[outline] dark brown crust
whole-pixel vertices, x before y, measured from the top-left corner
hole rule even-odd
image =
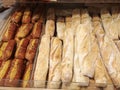
[[[33,29],[32,33],[32,37],[35,38],[39,39],[40,36],[42,31],[42,23],[39,21],[35,23]]]
[[[26,51],[25,58],[31,63],[32,63],[36,53],[37,48],[39,41],[38,39],[31,39]],[[32,45],[32,43],[34,44]],[[34,43],[33,42],[34,42]]]
[[[8,41],[15,38],[14,37],[14,36],[16,32],[17,26],[16,24],[11,22],[10,24],[9,22],[9,24],[6,31],[3,36],[2,40],[4,41]]]
[[[4,55],[3,53],[2,58],[4,60],[7,60],[11,57],[14,50],[15,44],[16,44],[15,40],[11,40],[9,41],[8,41],[7,45],[4,51],[3,50]]]
[[[23,39],[20,41],[15,54],[15,58],[20,59],[25,59],[25,55],[26,51],[29,41],[29,40],[25,38],[26,39]]]
[[[6,71],[3,72],[5,72],[2,78],[0,78],[0,86],[3,86],[4,85],[4,81],[7,74],[10,68],[11,62],[13,60],[9,60],[10,63],[9,64],[8,69],[7,67]],[[8,61],[3,61],[3,62],[0,68],[0,73],[2,73],[3,75],[2,69],[3,71],[3,67],[8,63],[5,63],[9,61],[7,60]]]
[[[30,83],[32,82],[29,81],[31,77],[32,67],[33,65],[29,63],[28,64],[27,66],[26,64],[26,68],[24,73],[23,80],[22,87],[30,87]],[[28,78],[26,81],[25,77],[26,78],[26,74]],[[29,74],[28,76],[27,73],[28,75],[27,71],[28,73],[28,69],[30,73]],[[27,82],[27,85],[24,85],[25,82]]]
[[[32,13],[30,9],[31,8],[26,8],[26,10],[24,12],[22,20],[22,23],[30,23],[31,19],[31,15]]]
[[[20,59],[15,59],[13,60],[9,71],[8,74],[7,73],[6,79],[4,84],[4,86],[12,86],[12,87],[15,87],[18,86],[19,83],[19,81],[22,75],[22,72],[23,72],[23,60]],[[13,76],[13,78],[11,78],[11,74],[15,75],[15,76]],[[13,71],[15,71],[13,72]],[[15,70],[14,70],[15,69]]]

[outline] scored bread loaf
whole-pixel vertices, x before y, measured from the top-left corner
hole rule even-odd
[[[61,78],[61,70],[62,66],[61,68],[62,54],[62,41],[57,37],[52,37],[51,42],[50,60],[49,68],[48,81],[47,87],[50,88],[59,89],[60,88]]]
[[[62,66],[62,73],[61,77],[63,84],[62,83],[62,88],[66,88],[69,83],[71,83],[73,75],[73,50],[74,46],[73,48],[74,41],[73,36],[74,38],[72,31],[73,33],[71,26],[72,22],[71,19],[72,21],[71,17],[66,17],[66,24],[65,35],[63,41],[63,50],[62,61],[61,66],[62,64],[61,68]]]
[[[88,86],[89,82],[89,78],[85,76],[81,73],[81,64],[82,66],[81,60],[82,60],[80,56],[79,58],[79,53],[80,55],[79,51],[80,47],[80,42],[79,44],[80,40],[81,37],[79,36],[83,33],[80,34],[80,26],[81,28],[80,23],[80,10],[78,9],[74,9],[72,15],[72,28],[74,31],[75,38],[74,39],[74,44],[75,42],[74,47],[74,70],[73,68],[74,71],[72,83],[72,87],[71,85],[72,89],[74,84],[74,89],[79,89],[81,85],[82,86]]]
[[[111,39],[116,40],[114,39],[118,39],[118,32],[117,23],[115,22],[114,21],[112,17],[107,9],[102,9],[101,11],[101,15],[103,26],[107,35],[109,35]]]
[[[45,34],[48,35],[53,36],[55,31],[55,12],[53,8],[49,8],[51,9],[48,9],[47,15],[47,19],[45,29]]]
[[[45,84],[48,72],[49,57],[50,51],[50,36],[48,35],[43,35],[41,39],[41,42],[39,47],[39,51],[36,64],[34,75],[34,87],[40,87],[44,88],[45,86]]]
[[[57,24],[56,22],[57,28],[57,35],[62,41],[64,38],[65,26],[64,18],[60,17],[57,19]]]

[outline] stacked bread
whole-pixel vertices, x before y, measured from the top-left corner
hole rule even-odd
[[[0,58],[1,62],[0,69],[0,85],[3,86],[15,86],[30,87],[30,85],[29,80],[32,79],[31,76],[34,60],[39,42],[40,37],[42,29],[43,17],[43,15],[42,6],[37,6],[35,10],[32,15],[32,11],[31,7],[21,7],[15,10],[15,11],[12,16],[11,16],[9,21],[4,31],[1,43],[0,50]],[[20,82],[20,80],[23,80],[23,82]],[[39,9],[40,8],[42,9]]]

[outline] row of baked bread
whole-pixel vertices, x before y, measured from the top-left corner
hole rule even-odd
[[[42,36],[38,55],[33,79],[34,81],[34,87],[40,87],[45,88],[43,87],[52,88],[66,88],[79,89],[84,86],[85,86],[89,87],[91,79],[92,78],[95,82],[94,81],[95,86],[99,88],[103,88],[105,90],[114,90],[114,85],[117,89],[118,88],[120,87],[120,81],[119,77],[120,71],[118,67],[120,62],[119,63],[120,54],[119,50],[117,46],[114,42],[113,40],[118,39],[118,35],[116,32],[118,33],[119,29],[118,23],[114,22],[115,18],[111,18],[115,15],[112,12],[112,16],[108,18],[108,13],[107,9],[102,9],[101,12],[101,18],[97,15],[93,15],[93,17],[90,16],[87,9],[74,9],[72,13],[72,16],[67,17],[66,16],[65,21],[63,17],[57,18],[57,22],[55,23],[54,10],[50,9],[51,10],[48,10],[49,15],[47,15],[47,19],[45,27],[45,35]],[[56,29],[57,35],[56,37],[54,36],[55,30],[55,25],[56,23]],[[118,15],[119,13],[118,12],[116,17],[118,21],[119,19]],[[107,22],[108,19],[111,19],[111,22]],[[111,28],[115,26],[118,26],[115,28]],[[115,9],[113,11],[117,9],[115,7]],[[115,25],[111,25],[111,23],[113,24]],[[113,34],[113,38],[112,36],[111,34]],[[109,30],[107,29],[110,28]]]
[[[3,32],[2,43],[0,49],[0,58],[1,62],[0,71],[0,85],[3,86],[10,86],[14,87],[17,86],[28,87],[29,85],[29,80],[32,80],[31,75],[33,67],[34,60],[39,42],[40,37],[42,29],[43,17],[42,19],[43,13],[40,11],[38,11],[42,9],[39,6],[38,8],[37,6],[37,11],[35,9],[35,14],[34,12],[33,17],[31,17],[32,12],[27,8],[24,12],[20,9],[16,10],[15,11],[12,16],[11,16],[9,21],[6,27],[6,28],[2,29],[6,32],[4,34]],[[21,81],[22,80],[24,81]]]

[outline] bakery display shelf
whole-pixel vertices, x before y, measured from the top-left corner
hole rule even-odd
[[[50,81],[40,81],[32,80],[35,75],[34,75],[37,64],[38,59],[38,55],[41,49],[41,53],[42,52],[46,50],[41,47],[40,49],[41,41],[44,45],[45,43],[48,44],[44,41],[46,40],[48,40],[48,37],[42,42],[41,39],[42,38],[44,33],[50,33],[51,35],[52,37],[49,37],[50,39],[53,38],[53,40],[55,44],[55,38],[57,35],[57,40],[60,41],[63,39],[59,40],[57,34],[55,34],[59,32],[55,31],[51,31],[51,32],[44,31],[46,30],[46,22],[48,26],[47,28],[48,30],[49,31],[50,26],[48,25],[52,24],[50,22],[55,23],[55,30],[57,30],[58,24],[60,21],[60,24],[59,25],[64,22],[64,23],[67,27],[67,29],[65,30],[71,30],[70,27],[73,28],[71,23],[72,21],[72,19],[79,22],[80,17],[79,18],[80,13],[78,13],[80,9],[81,9],[83,16],[81,16],[83,20],[84,21],[80,21],[85,23],[88,25],[85,27],[89,27],[90,30],[91,28],[91,26],[89,26],[89,20],[93,19],[93,17],[95,18],[94,19],[92,23],[94,22],[95,25],[99,27],[95,28],[96,29],[103,29],[103,27],[104,27],[100,17],[100,10],[106,7],[108,9],[114,6],[119,6],[119,4],[101,4],[99,3],[91,4],[86,1],[87,2],[80,2],[77,0],[74,1],[76,3],[71,3],[72,1],[68,2],[64,0],[62,3],[62,0],[59,2],[61,3],[54,3],[52,2],[48,3],[44,3],[45,7],[44,6],[44,10],[46,13],[45,17],[42,18],[43,21],[42,26],[42,33],[40,37],[39,38],[39,45],[38,45],[34,60],[32,70],[32,72],[30,76],[30,80],[23,80],[25,81],[19,80],[14,80],[15,83],[17,81],[19,85],[16,87],[2,87],[1,85],[0,89],[8,90],[6,89],[13,90],[21,90],[19,89],[26,90],[54,90],[52,89],[48,89],[49,82],[50,84],[51,82],[51,86],[55,84],[60,84],[59,87],[61,87],[62,86],[58,80],[58,82]],[[72,82],[66,84],[66,82],[62,82],[63,86],[63,88],[65,87],[66,89],[54,89],[57,90],[75,90],[76,87],[76,90],[114,90],[114,87],[110,78],[109,79],[108,70],[107,72],[103,63],[105,63],[101,61],[101,65],[99,62],[99,64],[97,67],[98,71],[101,70],[100,72],[102,72],[106,74],[105,77],[103,74],[103,77],[107,78],[110,83],[100,83],[98,81],[98,87],[97,85],[93,79],[89,78],[90,79],[90,83],[89,85],[83,82],[79,82],[80,85],[81,83],[81,86],[78,85],[78,82],[76,82],[72,81]],[[3,34],[7,31],[5,31],[7,27],[11,21],[11,16],[13,13],[17,8],[16,6],[15,9],[12,11],[1,30],[0,35],[0,41],[2,41],[2,38]],[[112,44],[112,46],[110,46],[116,50],[114,53],[118,52],[118,50],[116,47],[114,48],[115,45],[112,43],[114,43],[111,39],[105,38],[105,39],[110,41]],[[33,6],[32,2],[28,2],[27,5],[30,3],[30,7],[34,8],[36,6],[34,5],[39,5],[36,1]],[[49,10],[49,8],[53,8],[55,9],[55,13],[54,11],[55,16],[51,13],[53,9],[47,14],[47,10]],[[29,88],[21,88],[21,83],[27,83],[27,84]],[[83,24],[79,24],[83,31],[83,29],[87,30],[89,28],[85,28]],[[71,40],[69,40],[70,36],[69,37],[68,39],[67,35],[66,36],[68,41],[66,44],[66,46],[69,42],[71,46]],[[101,73],[97,72],[98,73],[96,77],[102,80],[103,79],[99,78],[99,73],[101,76]],[[118,37],[117,38],[116,35],[112,38],[115,38],[115,41],[119,40]],[[75,32],[69,33],[70,31],[69,31],[65,33],[68,33],[66,34],[70,35]],[[39,83],[40,83],[42,87],[42,83],[44,88],[40,88],[39,86]],[[55,50],[59,50],[58,48],[59,44],[57,43],[58,46],[55,46],[56,47]],[[60,56],[52,57],[52,54],[50,54],[52,59]],[[49,76],[49,74],[46,75],[47,79],[45,80],[48,80]],[[103,11],[103,17],[106,18],[104,15],[106,12]],[[48,47],[54,52],[54,47],[52,47],[53,49],[52,50],[51,47]],[[98,14],[97,18],[95,17],[94,16],[94,14]],[[50,40],[50,44],[52,42],[50,45],[51,46],[54,43],[51,41]],[[77,37],[82,34],[78,31],[79,32]],[[104,32],[99,32],[96,34],[101,34]],[[100,65],[101,66],[103,65],[102,69],[98,66]],[[84,20],[88,20],[88,22],[87,24]],[[56,62],[52,61],[53,63],[57,65]],[[67,62],[63,64],[71,63],[66,61]],[[83,36],[85,34],[84,30],[83,32]],[[39,64],[43,63],[45,62],[39,62]],[[109,17],[109,12],[107,12],[108,14],[107,14],[108,16]],[[57,67],[53,65],[54,69],[55,68]],[[85,73],[90,77],[87,72]],[[92,67],[90,64],[90,68],[92,69]],[[33,86],[35,82],[36,86]],[[73,22],[74,27],[75,29],[75,25]],[[115,30],[116,30],[114,27],[112,28]],[[61,20],[59,21],[58,20],[58,18]],[[39,74],[40,76],[40,71],[39,70]],[[107,84],[107,88],[105,87],[106,85]],[[27,7],[29,6],[25,6],[25,8]],[[61,29],[60,25],[59,28],[60,29]],[[45,70],[41,71],[41,72],[45,72],[43,71]],[[36,75],[37,79],[38,78],[37,75]],[[24,24],[23,22],[21,25]],[[41,55],[42,57],[42,53],[39,56]],[[103,3],[102,0],[101,3]],[[38,2],[41,3],[42,3],[43,2]],[[48,19],[49,22],[47,22]],[[67,20],[66,21],[66,22],[63,21]],[[94,34],[96,32],[95,30]],[[78,41],[80,40],[78,39],[77,39]],[[23,2],[18,2],[21,3]],[[112,13],[111,11],[110,14]],[[64,26],[63,23],[62,25]],[[63,43],[64,39],[62,42]],[[50,61],[49,64],[50,66]],[[116,80],[114,77],[113,78]],[[41,5],[43,4],[39,4]],[[85,14],[85,18],[84,16]],[[52,16],[52,20],[51,18]],[[78,17],[79,19],[77,19]],[[111,18],[107,18],[109,19]],[[94,21],[95,19],[95,23]],[[93,41],[92,43],[94,43]],[[108,41],[107,43],[109,43]],[[67,49],[67,45],[66,47]],[[48,52],[50,53],[50,51]],[[92,51],[91,53],[93,53]],[[45,57],[47,57],[46,55]],[[40,56],[39,58],[41,58]],[[89,63],[91,63],[90,61]],[[79,78],[78,76],[77,78]],[[6,78],[5,80],[7,80]],[[75,80],[77,81],[77,79]],[[117,83],[116,81],[115,83]],[[45,87],[44,85],[45,83]],[[80,4],[81,3],[83,4]],[[75,17],[72,17],[73,16]],[[51,33],[52,32],[52,35]],[[77,66],[77,63],[76,64]],[[4,79],[3,80],[4,82]]]

